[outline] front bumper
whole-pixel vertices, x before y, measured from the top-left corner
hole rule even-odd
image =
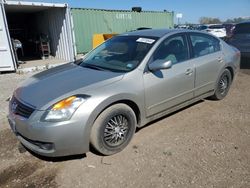
[[[70,121],[56,122],[45,122],[37,121],[29,119],[25,119],[19,116],[9,112],[8,118],[11,128],[17,137],[20,142],[26,147],[39,155],[51,157],[64,156],[78,154],[86,153],[89,149],[89,135],[87,127],[83,117],[82,121],[79,121],[79,118],[74,119],[73,117]],[[40,116],[39,112],[34,112],[35,115]]]

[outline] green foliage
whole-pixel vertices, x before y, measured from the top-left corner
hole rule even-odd
[[[238,23],[248,20],[250,20],[250,17],[246,18],[238,17],[239,18],[228,19],[223,23]]]
[[[250,20],[250,17],[246,18],[238,17],[239,18],[227,19],[227,20],[223,22],[218,18],[205,17],[201,17],[199,20],[199,23],[202,24],[212,24],[227,23],[238,23],[248,20]]]

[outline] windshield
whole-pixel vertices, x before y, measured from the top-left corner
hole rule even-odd
[[[116,36],[107,41],[89,53],[86,57],[80,64],[80,66],[100,70],[107,70],[117,72],[128,72],[136,68],[140,63],[151,48],[158,38],[157,37],[129,36]]]

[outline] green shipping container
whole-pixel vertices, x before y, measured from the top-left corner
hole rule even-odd
[[[173,28],[174,24],[174,12],[170,12],[164,11],[165,12],[155,11],[149,11],[135,12],[131,11],[111,10],[89,9],[76,8],[72,8],[71,10],[73,21],[75,38],[77,53],[86,53],[92,49],[92,40],[93,34],[104,33],[121,33],[129,31],[134,30],[141,27],[158,28]]]

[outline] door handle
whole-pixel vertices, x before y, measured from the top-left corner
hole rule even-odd
[[[190,68],[186,70],[185,74],[188,75],[192,75],[193,71],[194,70]]]
[[[223,62],[223,58],[222,57],[218,57],[218,60],[221,64]]]

